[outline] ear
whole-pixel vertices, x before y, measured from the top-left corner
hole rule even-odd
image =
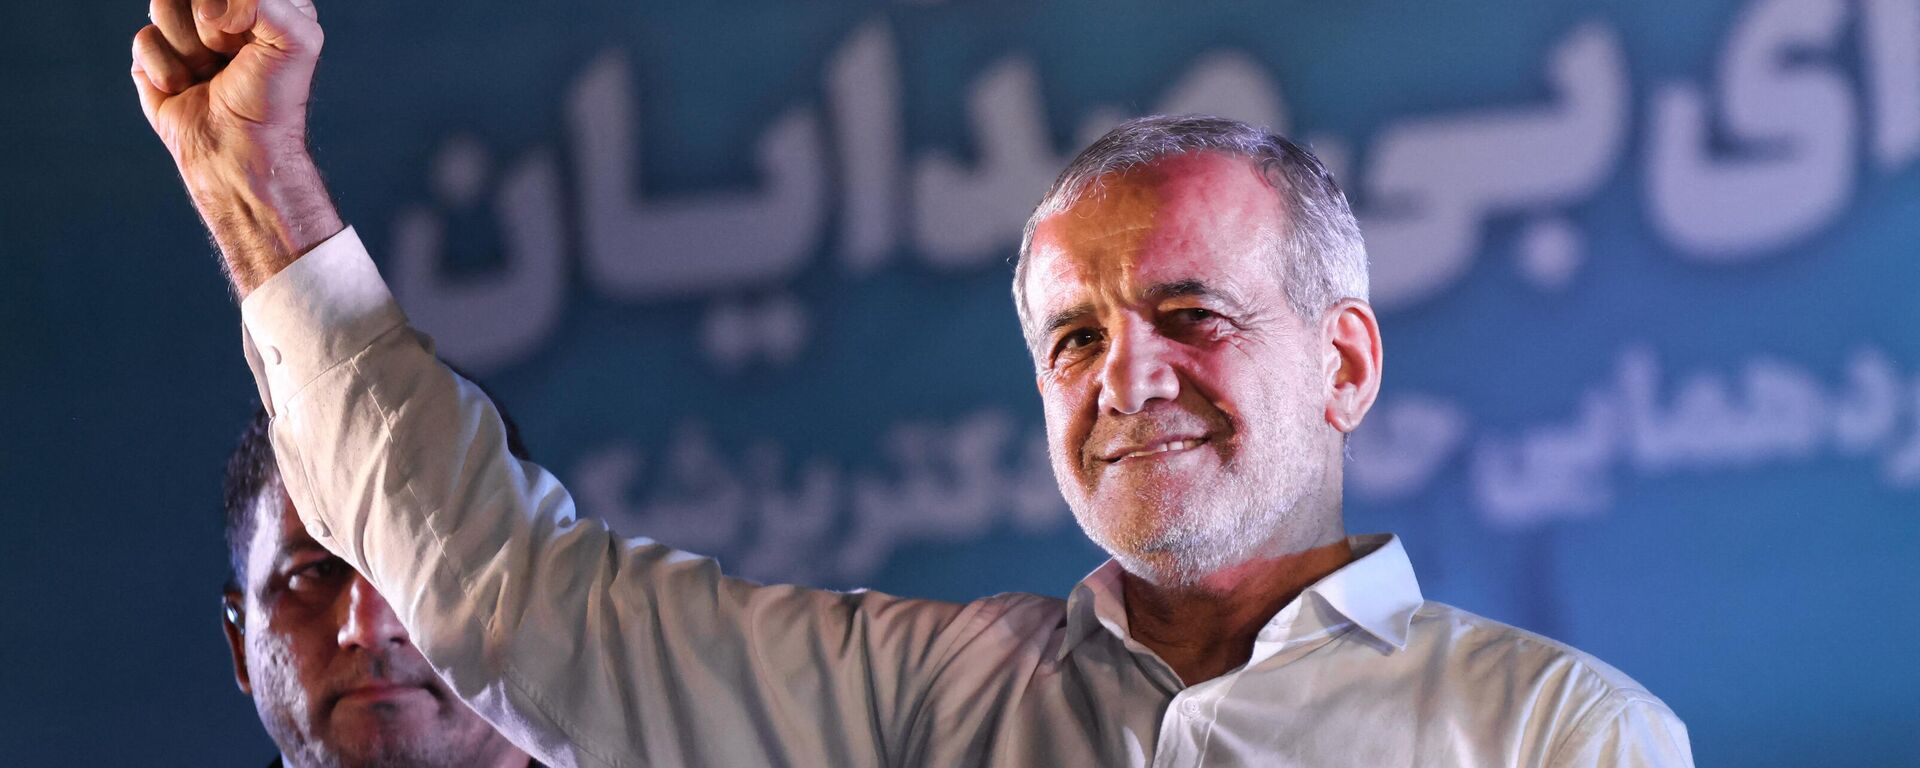
[[[1323,317],[1322,335],[1326,342],[1325,369],[1331,387],[1325,409],[1326,422],[1342,433],[1349,433],[1359,426],[1378,394],[1383,367],[1383,352],[1377,319],[1368,302],[1356,299],[1346,299],[1335,304]]]
[[[222,626],[231,652],[237,686],[244,693],[251,695],[251,684],[247,663],[244,625],[246,616],[244,598],[238,591],[229,590],[224,593],[222,603]]]

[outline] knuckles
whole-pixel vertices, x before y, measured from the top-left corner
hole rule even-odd
[[[143,105],[160,136],[183,164],[255,145],[304,144],[305,110],[313,68],[325,39],[318,22],[306,14],[286,29],[236,34],[221,31],[216,21],[203,18],[188,0],[153,0],[149,7],[149,23],[137,31],[131,42],[132,74],[160,93],[145,95]],[[248,58],[249,72],[241,73],[224,97],[208,92],[168,107],[162,104],[202,84],[217,85],[216,77],[233,63],[232,54],[257,43],[261,55]],[[178,38],[199,61],[191,61],[171,41]],[[247,11],[235,7],[229,16]]]

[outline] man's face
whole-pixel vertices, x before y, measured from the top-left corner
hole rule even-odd
[[[411,641],[387,602],[363,577],[308,536],[285,492],[275,486],[262,496],[249,549],[243,595],[228,597],[244,601],[244,632],[229,628],[240,686],[251,694],[263,723],[291,765],[353,765],[484,766],[525,763],[527,758],[444,686]]]
[[[1027,329],[1039,371],[1052,463],[1063,493],[1083,528],[1131,573],[1157,583],[1185,584],[1262,554],[1282,554],[1338,536],[1339,433],[1326,419],[1339,357],[1327,343],[1320,318],[1300,318],[1287,302],[1277,252],[1280,200],[1250,162],[1238,157],[1191,152],[1108,179],[1101,191],[1036,226],[1024,294],[1037,327]]]

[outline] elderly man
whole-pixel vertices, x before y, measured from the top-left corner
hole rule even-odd
[[[260,410],[253,419],[228,462],[225,484],[225,526],[232,576],[223,598],[224,624],[239,688],[251,696],[264,726],[281,752],[274,764],[299,768],[327,766],[387,766],[391,768],[524,768],[531,760],[449,690],[415,647],[387,601],[370,583],[308,535],[285,492],[269,441],[267,414]]]
[[[571,497],[548,472],[509,456],[492,404],[437,361],[397,308],[354,233],[342,225],[304,147],[304,107],[321,37],[312,8],[280,0],[161,0],[135,43],[134,79],[146,110],[222,249],[242,307],[248,359],[271,412],[273,440],[296,509],[316,540],[368,575],[454,690],[539,758],[566,765],[1690,765],[1685,729],[1669,709],[1623,674],[1573,649],[1422,598],[1400,543],[1389,536],[1345,538],[1341,516],[1341,441],[1365,416],[1379,387],[1382,355],[1357,229],[1342,195],[1317,161],[1286,141],[1226,120],[1158,118],[1128,123],[1082,152],[1035,211],[1015,284],[1061,488],[1088,534],[1114,555],[1063,600],[1011,594],[960,604],[758,585],[724,577],[713,562],[577,518]]]

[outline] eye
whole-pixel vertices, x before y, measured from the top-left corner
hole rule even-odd
[[[334,582],[349,572],[348,566],[337,557],[326,557],[301,567],[290,573],[288,579],[288,588],[295,590],[309,589]]]
[[[1076,352],[1096,344],[1100,341],[1102,335],[1097,328],[1080,328],[1068,332],[1062,335],[1056,343],[1053,352],[1056,358]]]
[[[1095,329],[1080,329],[1066,335],[1061,341],[1061,348],[1077,348],[1087,346],[1098,342],[1100,334]]]
[[[1180,307],[1165,310],[1160,316],[1159,325],[1161,332],[1169,337],[1194,342],[1217,339],[1230,331],[1234,327],[1230,318],[1213,310],[1201,307]]]

